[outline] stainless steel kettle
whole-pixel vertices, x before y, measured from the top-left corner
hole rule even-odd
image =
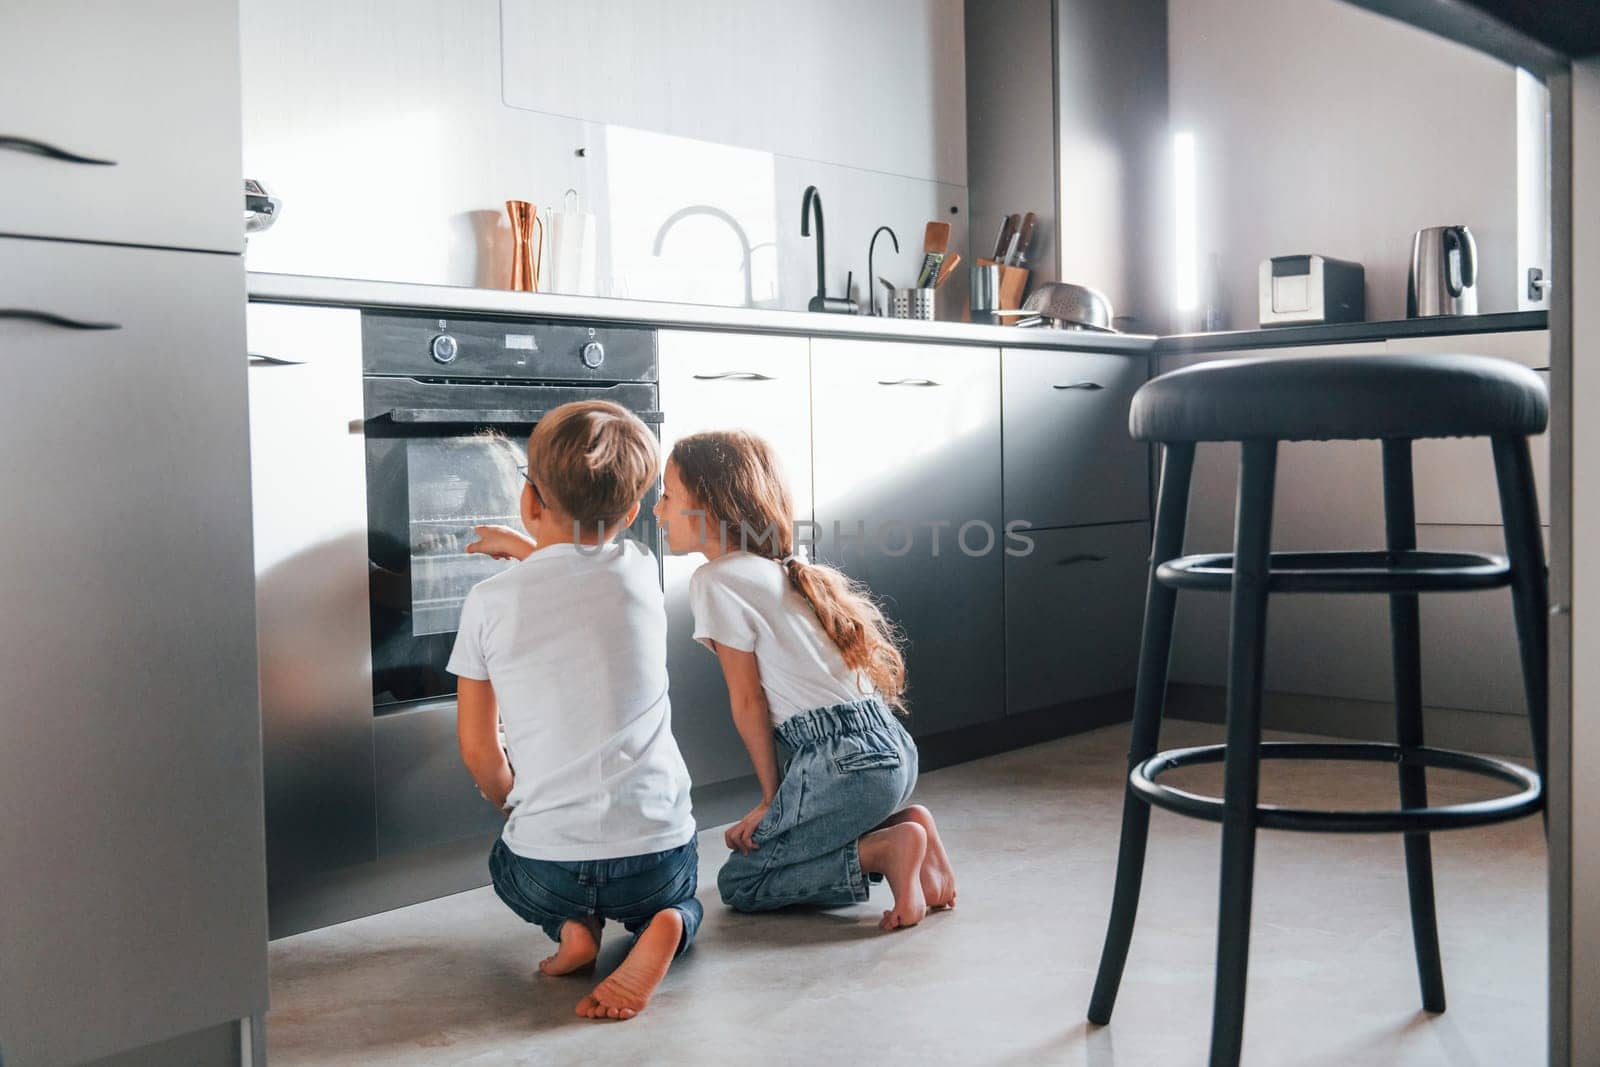
[[[1460,225],[1427,228],[1417,231],[1413,237],[1407,303],[1407,317],[1447,315],[1476,315],[1478,310],[1477,290],[1478,256],[1475,241],[1468,227]]]

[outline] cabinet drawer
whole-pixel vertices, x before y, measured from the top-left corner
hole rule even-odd
[[[1005,558],[1006,674],[1006,709],[1011,715],[1106,693],[1133,689],[1148,569],[1149,527],[1145,522],[1073,529],[1027,531],[1034,545],[1030,554]]]
[[[1004,513],[1007,520],[1024,520],[1043,528],[1148,519],[1148,446],[1129,437],[1128,420],[1132,396],[1147,378],[1147,358],[1010,348],[1002,356],[1002,388]]]
[[[243,249],[238,5],[199,0],[164,0],[143,4],[110,4],[78,0],[54,0],[50,3],[7,4],[0,15],[0,99],[7,101],[0,137],[20,139],[0,150],[0,233],[231,252]],[[114,161],[114,165],[74,162],[26,150],[20,140],[39,142],[82,157]]]
[[[913,733],[923,734],[975,723],[1003,715],[1003,531],[1001,526],[999,360],[995,350],[927,345],[813,340],[814,484],[822,555],[867,583],[906,634]]]
[[[791,490],[797,519],[812,519],[810,341],[806,338],[665,330],[659,336],[661,405],[664,413],[662,440],[664,456],[678,438],[704,430],[742,428],[759,434],[776,449]],[[664,576],[668,623],[668,662],[674,731],[694,783],[701,785],[751,774],[747,753],[733,726],[725,682],[717,658],[693,639],[693,620],[688,601],[688,584],[693,571],[705,562],[701,554],[665,557]]]

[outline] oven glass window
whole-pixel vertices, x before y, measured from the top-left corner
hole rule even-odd
[[[473,586],[511,564],[465,550],[474,539],[473,526],[504,525],[520,530],[520,486],[524,483],[517,468],[520,455],[506,439],[486,436],[410,439],[407,441],[411,608],[411,635],[418,637],[456,632],[464,599]]]

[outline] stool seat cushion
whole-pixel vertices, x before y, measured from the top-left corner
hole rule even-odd
[[[1544,431],[1548,418],[1548,391],[1537,372],[1509,360],[1477,355],[1351,355],[1335,356],[1268,356],[1220,360],[1181,368],[1147,382],[1133,397],[1129,429],[1135,439],[1165,442],[1466,437],[1504,435],[1531,436]]]

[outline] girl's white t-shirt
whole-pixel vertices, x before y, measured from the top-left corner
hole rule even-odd
[[[710,647],[712,641],[736,650],[755,653],[774,727],[804,711],[856,701],[875,691],[865,677],[847,667],[835,643],[827,636],[809,602],[791,585],[783,564],[748,552],[735,551],[704,564],[692,575],[688,592],[695,623],[694,638]]]
[[[536,550],[527,559],[476,585],[467,596],[448,671],[459,676],[492,683],[514,774],[503,841],[515,854],[532,859],[571,861],[610,859],[658,852],[684,845],[694,834],[689,775],[672,732],[666,665],[666,617],[655,557],[634,540],[622,539],[602,547],[555,544]]]

